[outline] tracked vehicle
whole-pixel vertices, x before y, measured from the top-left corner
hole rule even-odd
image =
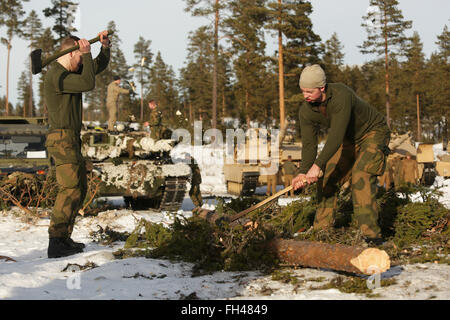
[[[5,176],[15,172],[21,172],[33,174],[46,174],[51,164],[49,157],[45,147],[46,134],[48,129],[45,122],[45,118],[2,117],[0,117],[0,175]]]
[[[187,183],[191,176],[191,169],[186,163],[173,163],[170,152],[175,145],[175,141],[168,139],[154,141],[147,132],[129,130],[113,133],[91,129],[82,131],[81,135],[83,156],[92,163],[94,172],[98,175],[101,181],[99,192],[99,196],[124,196],[125,202],[135,209],[143,209],[150,208],[169,211],[177,211],[180,207],[185,195]]]

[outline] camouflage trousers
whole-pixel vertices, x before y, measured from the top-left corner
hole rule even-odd
[[[50,238],[67,238],[71,236],[76,216],[83,203],[87,190],[87,178],[85,161],[81,154],[81,143],[79,135],[72,130],[62,130],[53,130],[48,133],[46,143],[47,149],[56,169],[56,178],[59,188],[59,190],[51,216],[50,226],[48,231]]]
[[[193,203],[196,207],[200,207],[203,205],[203,201],[200,189],[200,185],[198,184],[192,184],[189,193],[189,195]]]
[[[286,174],[285,176],[284,174],[284,186],[285,188],[290,186],[292,183],[292,181],[294,177],[294,175],[290,175]],[[290,196],[293,197],[294,197],[294,190],[291,190],[290,192]]]
[[[317,189],[319,206],[316,212],[314,224],[314,229],[325,229],[333,226],[335,215],[337,208],[337,199],[341,186],[346,182],[350,181],[351,185],[354,214],[353,218],[359,226],[363,235],[369,237],[379,237],[381,231],[378,224],[379,210],[376,202],[377,182],[377,177],[383,174],[386,164],[386,158],[389,151],[388,146],[391,133],[387,130],[373,131],[368,133],[355,143],[344,143],[332,158],[327,163],[323,177],[318,182]]]

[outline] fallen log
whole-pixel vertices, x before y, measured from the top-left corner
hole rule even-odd
[[[369,275],[386,272],[390,267],[390,259],[387,253],[383,250],[375,248],[366,248],[333,244],[305,241],[277,239],[270,242],[269,247],[279,258],[283,262],[293,265],[297,265],[307,267],[322,268],[361,274]]]

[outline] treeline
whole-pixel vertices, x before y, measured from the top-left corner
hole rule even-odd
[[[330,39],[323,40],[315,32],[310,18],[313,8],[309,1],[296,0],[184,0],[187,14],[205,17],[212,22],[190,33],[185,64],[177,75],[171,66],[165,63],[161,53],[142,35],[134,46],[134,61],[127,62],[121,48],[120,30],[113,20],[105,28],[114,31],[111,61],[108,69],[97,76],[96,89],[85,95],[85,120],[106,121],[106,88],[115,75],[121,75],[122,79],[135,82],[139,90],[135,96],[121,98],[119,120],[126,120],[131,113],[138,120],[147,120],[148,114],[147,101],[151,99],[158,101],[168,126],[190,125],[196,120],[201,120],[205,129],[212,127],[225,128],[225,118],[238,118],[242,127],[251,126],[255,121],[261,125],[278,126],[285,118],[297,120],[298,108],[303,99],[297,82],[303,67],[318,62],[326,70],[329,82],[342,82],[353,88],[359,95],[386,115],[392,129],[399,132],[411,131],[420,140],[435,140],[446,139],[450,100],[449,33],[447,26],[443,26],[443,32],[436,36],[437,51],[426,58],[418,32],[408,38],[405,32],[412,28],[412,22],[404,18],[396,0],[368,0],[371,10],[361,20],[361,25],[367,32],[367,38],[357,49],[374,58],[363,65],[345,65],[343,47],[336,32]],[[70,23],[77,4],[69,1],[53,0],[43,15],[54,22],[53,27],[44,29],[35,11],[26,14],[22,7],[23,0],[1,0],[0,23],[7,31],[1,42],[7,46],[9,58],[13,37],[20,37],[29,41],[30,49],[41,48],[48,53],[56,51],[60,39],[77,31]],[[19,103],[14,107],[10,104],[7,95],[0,100],[2,114],[17,114],[31,116],[47,114],[42,95],[42,81],[45,71],[40,76],[38,102],[33,99],[29,61],[19,80]],[[267,55],[267,37],[278,39],[278,47],[274,55]],[[183,116],[175,116],[179,110]]]

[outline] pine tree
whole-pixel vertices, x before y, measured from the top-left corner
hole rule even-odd
[[[6,84],[5,109],[5,115],[8,116],[9,114],[9,77],[10,61],[10,57],[12,46],[12,40],[15,35],[20,37],[23,35],[22,30],[23,22],[22,18],[25,13],[23,10],[22,2],[27,2],[28,0],[4,0],[0,2],[0,26],[4,25],[6,28],[6,38],[2,37],[1,41],[7,48],[7,57]]]
[[[219,52],[219,35],[220,17],[220,13],[223,8],[223,1],[217,0],[185,0],[187,5],[186,10],[190,12],[195,16],[214,16],[214,53],[212,78],[212,128],[216,128],[217,124],[217,111],[218,89],[218,74]]]
[[[53,54],[56,50],[56,41],[53,36],[50,28],[46,28],[42,33],[36,40],[36,47],[41,49],[48,54]],[[44,68],[40,74],[39,81],[39,108],[38,113],[42,116],[47,116],[47,110],[46,103],[44,97],[44,91],[43,85],[45,76],[47,72],[47,68]]]
[[[422,133],[421,134],[420,113],[420,97],[424,92],[424,82],[425,60],[422,44],[418,33],[414,31],[414,34],[410,41],[406,50],[406,54],[407,60],[404,64],[405,82],[404,91],[408,92],[408,100],[405,102],[411,105],[416,105],[417,127],[417,134],[416,132],[417,141],[421,141]]]
[[[333,33],[331,37],[323,45],[323,54],[322,59],[324,67],[327,77],[327,82],[343,82],[343,75],[341,69],[343,67],[344,61],[343,45],[338,38],[337,33]]]
[[[32,10],[27,17],[24,22],[24,38],[29,41],[29,47],[31,51],[38,48],[38,40],[42,33],[42,25],[41,21],[37,15],[36,11]],[[36,114],[35,107],[33,101],[33,77],[31,67],[31,59],[28,66],[29,70],[28,78],[29,86],[29,98],[28,103],[26,108],[24,105],[24,116],[32,116]]]
[[[234,69],[236,78],[235,89],[235,95],[241,112],[248,127],[251,119],[264,119],[260,111],[267,102],[262,100],[264,88],[263,83],[265,82],[267,57],[265,55],[266,44],[264,40],[264,25],[267,19],[267,12],[265,8],[265,0],[234,0],[228,2],[228,8],[230,11],[230,17],[225,20],[227,37],[231,43],[231,51],[235,57],[234,62]]]
[[[401,52],[402,48],[405,44],[406,38],[404,31],[411,28],[412,22],[404,20],[401,10],[399,9],[397,0],[370,0],[370,6],[373,10],[368,12],[366,16],[363,16],[363,21],[362,26],[365,27],[368,34],[367,40],[359,47],[362,54],[371,54],[384,55],[385,61],[385,82],[386,104],[386,115],[387,121],[389,128],[391,123],[390,110],[391,106],[390,97],[389,61],[390,57]]]
[[[140,99],[141,97],[140,106],[140,116],[139,118],[141,122],[143,121],[144,111],[144,89],[145,85],[149,83],[148,79],[150,68],[152,62],[153,54],[150,48],[151,44],[151,40],[146,40],[140,35],[138,42],[135,44],[134,49],[135,58],[137,62],[132,66],[138,70],[137,75],[139,80],[140,86]]]
[[[52,6],[43,10],[45,17],[49,17],[54,18],[55,22],[52,29],[58,36],[58,41],[66,37],[72,33],[77,31],[77,29],[69,25],[71,20],[73,20],[73,16],[77,9],[78,3],[70,1],[64,0],[51,0]]]
[[[209,107],[212,103],[211,89],[213,86],[213,66],[214,62],[213,35],[207,26],[203,26],[195,31],[190,33],[187,54],[186,66],[181,71],[181,86],[187,89],[184,95],[187,100],[187,103],[191,108],[190,112],[191,118],[202,120],[205,118],[210,119],[212,118]]]
[[[286,39],[286,43],[284,47],[285,84],[286,100],[286,106],[288,115],[295,120],[298,116],[298,107],[300,102],[303,101],[303,96],[300,91],[298,81],[303,68],[309,64],[320,63],[319,56],[321,52],[320,44],[321,38],[313,30],[311,19],[308,17],[313,13],[313,8],[310,2],[301,0],[286,1],[285,6],[287,14],[283,24],[283,33]]]
[[[30,89],[29,77],[28,72],[24,71],[23,71],[20,76],[18,82],[18,103],[16,104],[16,108],[15,113],[18,115],[29,116],[31,117],[36,115],[34,114],[29,114],[25,112],[29,103],[29,102],[31,98],[31,100],[33,104],[33,99],[32,95],[30,98]]]
[[[163,119],[166,119],[166,124],[174,126],[176,124],[174,120],[175,119],[175,115],[179,107],[178,92],[176,85],[176,78],[173,69],[164,62],[160,52],[158,51],[155,61],[151,68],[150,77],[149,89],[145,96],[148,100],[152,99],[157,101],[158,106],[163,115]]]

